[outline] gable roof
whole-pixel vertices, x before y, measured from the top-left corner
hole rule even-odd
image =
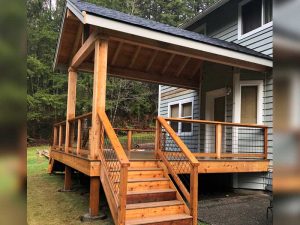
[[[245,47],[237,44],[228,42],[196,33],[179,28],[175,27],[165,24],[156,22],[152,20],[145,19],[135,16],[127,14],[114,10],[106,8],[82,1],[78,0],[67,0],[72,5],[78,10],[82,12],[104,18],[111,19],[116,21],[125,23],[144,28],[155,31],[187,39],[222,48],[246,54],[265,59],[272,60],[272,58],[266,55]]]

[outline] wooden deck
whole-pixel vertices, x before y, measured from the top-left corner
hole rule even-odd
[[[198,171],[199,174],[216,173],[238,173],[261,172],[267,172],[269,165],[269,160],[250,158],[246,159],[238,158],[230,158],[223,159],[207,158],[205,159],[197,158],[199,162]],[[77,156],[73,154],[64,152],[59,150],[51,150],[50,157],[57,161],[62,163],[70,167],[91,177],[100,176],[101,164],[101,160],[92,160],[85,157]],[[175,168],[181,168],[174,171],[179,174],[190,174],[191,171],[187,161],[170,161],[171,165]],[[153,152],[153,157],[149,157],[149,152],[144,153],[138,152],[138,157],[137,158],[133,152],[131,161],[143,160],[141,161],[155,161]],[[145,157],[141,156],[145,155]]]

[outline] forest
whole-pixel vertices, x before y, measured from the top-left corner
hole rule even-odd
[[[28,140],[47,140],[51,135],[53,123],[64,120],[66,111],[67,75],[53,70],[53,63],[60,26],[65,5],[65,0],[26,0],[27,14],[27,132]],[[107,113],[115,127],[148,127],[153,125],[154,118],[157,114],[158,85],[151,84],[147,84],[139,82],[109,77],[107,85],[107,101],[106,105]],[[101,0],[88,0],[88,2],[134,15],[175,26],[178,26],[187,20],[195,16],[210,4],[217,0]],[[79,115],[91,111],[92,106],[93,78],[91,74],[80,73],[78,77],[77,92],[76,114]]]

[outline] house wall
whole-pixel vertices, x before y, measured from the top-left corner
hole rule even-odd
[[[212,37],[227,41],[236,43],[270,56],[273,57],[273,28],[272,24],[264,29],[247,37],[238,40],[238,5],[241,0],[232,0],[205,17],[185,29],[194,31],[205,23],[206,29],[206,35]],[[202,86],[201,101],[201,105],[199,109],[199,96],[198,92],[193,90],[176,92],[174,87],[161,86],[161,92],[168,96],[168,92],[173,91],[174,95],[169,95],[169,97],[161,100],[159,115],[167,116],[167,103],[193,96],[198,105],[194,109],[194,115],[202,119],[205,119],[205,95],[206,91],[221,88],[226,86],[233,87],[233,72],[232,68],[224,66],[216,66],[211,63],[205,63],[204,70],[204,80]],[[271,161],[270,166],[271,170],[273,163],[273,79],[272,74],[258,74],[254,72],[241,70],[241,80],[258,79],[264,81],[263,122],[270,127],[269,132],[269,142],[268,157]],[[272,178],[272,173],[264,174],[265,173],[239,174],[235,176],[234,182],[234,186],[238,188],[263,189],[266,184],[271,184]],[[231,123],[232,120],[232,115],[234,100],[232,93],[231,95],[226,97],[226,120]]]

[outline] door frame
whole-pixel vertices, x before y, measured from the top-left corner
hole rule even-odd
[[[227,90],[224,86],[224,88],[216,89],[211,91],[207,91],[206,93],[205,112],[205,120],[208,120],[213,121],[214,119],[214,107],[215,99],[221,97],[225,97],[225,113],[224,117],[226,122],[226,108],[227,100],[226,98],[227,94]],[[208,135],[212,132],[212,128],[211,125],[206,125],[205,130],[205,153],[209,153],[208,148],[209,150],[209,142],[208,142],[210,135]]]

